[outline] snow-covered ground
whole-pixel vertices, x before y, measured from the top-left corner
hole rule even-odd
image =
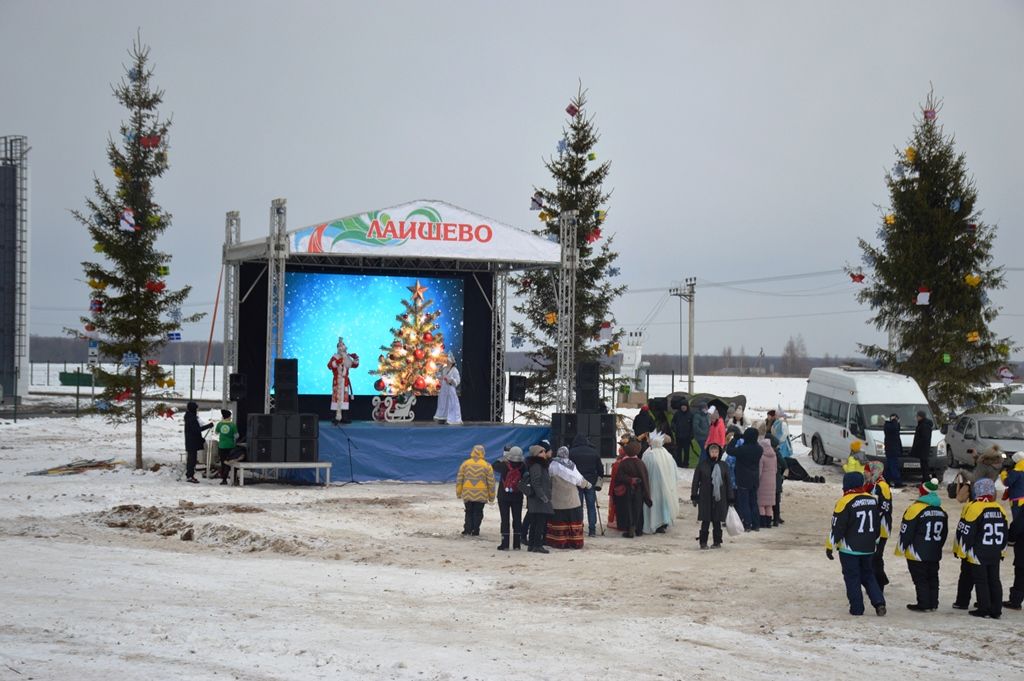
[[[798,456],[811,473],[827,476],[827,484],[786,483],[783,504],[784,527],[727,539],[724,551],[698,551],[694,508],[684,503],[679,520],[667,534],[628,540],[611,531],[586,542],[584,550],[543,555],[498,551],[497,511],[488,506],[481,538],[460,537],[462,509],[451,485],[382,483],[324,488],[255,484],[242,488],[180,482],[181,420],[156,419],[145,426],[147,470],[117,469],[64,477],[26,476],[29,472],[83,458],[133,458],[133,430],[85,417],[0,421],[0,679],[446,679],[728,679],[830,679],[844,675],[890,679],[956,676],[973,679],[1024,679],[1020,614],[1008,610],[1001,621],[977,620],[950,608],[959,565],[947,554],[942,567],[942,608],[923,616],[904,609],[914,593],[904,562],[889,557],[888,617],[848,617],[839,566],[824,559],[823,542],[838,487],[839,469],[816,467],[798,447]],[[747,394],[752,411],[778,405],[795,410],[802,399],[802,380],[715,378],[698,382],[698,391]],[[901,514],[914,495],[907,489],[896,495],[896,512]],[[689,471],[681,473],[679,496],[689,498]],[[1002,567],[1004,586],[1013,578],[1009,560]],[[956,502],[944,502],[952,517],[960,511]]]

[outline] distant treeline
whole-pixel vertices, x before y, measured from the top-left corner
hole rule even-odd
[[[30,340],[30,361],[42,363],[48,362],[57,363],[65,362],[72,363],[85,363],[88,359],[87,341],[64,337],[32,336]],[[191,364],[202,365],[206,359],[207,341],[182,341],[168,343],[157,359],[163,364]],[[218,364],[222,363],[222,343],[216,340],[210,348],[210,364]]]

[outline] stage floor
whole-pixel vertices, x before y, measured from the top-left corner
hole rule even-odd
[[[528,447],[550,436],[550,426],[506,424],[484,422],[444,425],[431,422],[414,422],[402,424],[361,421],[336,426],[330,421],[321,421],[319,429],[319,460],[332,462],[331,480],[336,483],[350,480],[349,451],[352,457],[352,476],[357,481],[387,480],[427,482],[454,482],[461,463],[468,457],[473,446],[480,444],[484,446],[486,459],[492,462],[499,459],[506,444],[521,446],[525,454]]]

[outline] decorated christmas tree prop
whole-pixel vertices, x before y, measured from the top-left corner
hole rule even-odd
[[[1002,268],[993,265],[992,247],[997,228],[980,222],[977,191],[967,169],[965,155],[956,151],[952,137],[945,135],[938,116],[942,104],[929,94],[907,148],[897,149],[895,167],[886,177],[891,207],[881,215],[876,244],[860,238],[864,267],[871,271],[857,299],[872,306],[874,326],[890,335],[891,347],[861,345],[863,352],[884,366],[913,377],[921,387],[936,414],[972,402],[986,405],[1001,392],[988,387],[1012,349],[1008,338],[999,338],[989,327],[999,314],[985,291],[1004,288]]]
[[[142,424],[146,417],[168,414],[168,406],[154,402],[144,403],[146,389],[173,386],[173,379],[152,359],[170,338],[177,336],[181,323],[197,321],[202,315],[183,317],[177,312],[191,289],[170,290],[161,278],[169,273],[170,256],[156,249],[156,238],[169,227],[170,217],[153,199],[153,181],[168,169],[167,136],[170,124],[157,116],[163,93],[150,85],[153,73],[148,64],[149,49],[136,42],[130,51],[131,62],[123,79],[113,87],[115,97],[127,110],[127,120],[121,124],[119,140],[108,140],[107,155],[116,183],[110,189],[98,178],[94,178],[94,197],[86,201],[87,211],[73,211],[73,216],[87,228],[94,243],[93,251],[104,256],[103,262],[82,262],[88,285],[87,294],[89,315],[81,320],[89,338],[98,342],[99,354],[120,364],[115,372],[96,368],[98,381],[106,387],[96,406],[114,422],[135,422],[136,468],[142,468]]]
[[[434,301],[423,298],[427,290],[418,280],[414,286],[408,287],[412,294],[411,301],[401,300],[406,312],[396,316],[400,328],[390,330],[395,340],[389,345],[381,346],[382,353],[378,359],[378,369],[369,373],[380,376],[373,387],[383,394],[398,395],[409,393],[416,395],[436,395],[440,385],[438,376],[447,361],[443,336],[435,320],[442,314],[438,311],[429,311]]]

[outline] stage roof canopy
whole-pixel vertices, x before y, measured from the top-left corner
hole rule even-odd
[[[361,213],[288,231],[289,259],[320,264],[336,264],[349,266],[400,267],[441,266],[475,271],[523,269],[558,266],[560,262],[560,244],[439,200],[418,200],[384,209]],[[225,252],[225,261],[259,260],[267,257],[267,238],[231,245]]]

